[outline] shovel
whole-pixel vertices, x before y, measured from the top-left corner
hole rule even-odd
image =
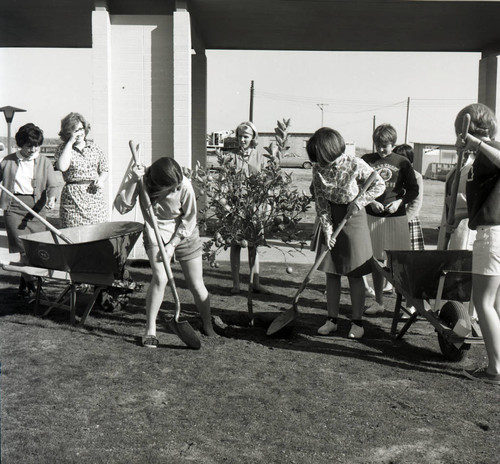
[[[325,257],[331,250],[327,248],[319,255],[300,286],[294,297],[292,307],[281,314],[270,324],[266,333],[269,336],[274,334],[295,320],[300,313],[298,307],[298,301],[300,295],[310,281],[312,275],[317,269]],[[365,192],[374,181],[377,173],[373,172],[366,181],[356,197],[356,199]],[[338,225],[333,233],[332,238],[336,238],[344,226],[349,218],[347,214]]]
[[[463,151],[459,149],[458,154],[456,169],[454,175],[454,182],[452,186],[451,196],[451,200],[447,217],[447,225],[453,225],[455,221],[455,214],[457,198],[459,186],[461,171],[463,160]],[[470,114],[466,113],[463,120],[462,127],[461,137],[465,142],[469,129],[471,118]],[[446,232],[443,246],[443,250],[447,250],[449,241],[451,237],[451,232],[447,231]]]
[[[139,182],[140,192],[147,207],[147,211],[151,219],[153,226],[156,238],[160,251],[162,260],[173,296],[176,310],[173,318],[167,319],[163,314],[159,315],[170,328],[189,348],[196,349],[200,349],[201,345],[201,341],[188,321],[180,321],[181,306],[172,271],[165,250],[155,214],[148,194],[144,186],[142,177]],[[135,164],[138,164],[137,156],[138,144],[137,147],[131,139],[129,144]]]
[[[55,243],[57,243],[57,237],[61,238],[65,242],[68,244],[74,243],[65,235],[56,228],[53,225],[27,205],[15,195],[6,188],[0,183],[0,188],[3,192],[9,196],[19,204],[26,210],[46,226],[52,234],[54,238]]]

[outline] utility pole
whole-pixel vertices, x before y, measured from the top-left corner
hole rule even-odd
[[[329,105],[327,104],[321,103],[316,105],[321,109],[321,127],[323,127],[324,121],[323,114],[324,116],[324,107]]]
[[[249,120],[251,122],[253,122],[253,110],[254,92],[254,82],[252,79],[251,83],[250,92],[250,101]]]
[[[409,119],[410,101],[410,97],[408,97],[407,102],[407,111],[406,116],[405,135],[405,144],[409,143],[408,142],[408,131]]]

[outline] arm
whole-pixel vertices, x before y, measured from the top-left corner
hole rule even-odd
[[[145,170],[144,166],[134,166],[131,171],[121,190],[114,199],[114,206],[120,214],[124,214],[132,210],[135,205],[138,195],[138,180],[143,177]]]
[[[73,145],[75,143],[77,135],[78,135],[78,131],[74,131],[71,135],[69,140],[66,143],[56,162],[56,168],[62,172],[64,172],[68,170],[70,166],[71,162]]]
[[[354,202],[359,209],[363,209],[366,205],[371,204],[375,201],[375,199],[382,195],[386,188],[385,183],[381,177],[377,172],[375,181],[372,183],[365,193],[359,196]],[[360,159],[358,163],[357,178],[358,183],[361,187],[367,180],[374,171],[375,170],[364,161]]]
[[[180,200],[181,202],[181,209],[183,213],[179,224],[167,245],[176,246],[185,238],[191,235],[196,227],[197,221],[197,213],[195,193],[190,182],[184,178],[183,181],[182,192]]]
[[[58,191],[57,182],[56,176],[51,162],[46,158],[46,184],[45,186],[47,198],[46,208],[50,209],[54,208]]]
[[[109,174],[109,170],[106,157],[100,148],[96,144],[95,146],[99,154],[99,160],[97,170],[98,174],[98,178],[94,181],[94,185],[99,188],[103,188],[107,179]]]
[[[465,142],[461,139],[461,136],[458,137],[456,145],[459,149],[465,150],[470,150],[483,153],[497,168],[500,168],[500,150],[488,144],[484,141],[468,133]]]

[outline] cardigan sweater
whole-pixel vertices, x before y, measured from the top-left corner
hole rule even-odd
[[[34,159],[34,175],[33,179],[34,195],[35,204],[44,207],[47,198],[56,197],[58,188],[54,169],[50,160],[45,156],[41,154]],[[0,162],[0,178],[4,187],[14,194],[14,186],[16,175],[20,161],[15,152],[4,157]],[[12,202],[12,198],[4,192],[1,192],[0,199],[0,209],[8,210]],[[38,204],[41,199],[41,205]]]

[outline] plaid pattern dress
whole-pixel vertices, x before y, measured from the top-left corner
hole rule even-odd
[[[418,217],[416,217],[408,222],[409,229],[410,235],[411,248],[413,251],[424,250],[424,238],[420,220]]]

